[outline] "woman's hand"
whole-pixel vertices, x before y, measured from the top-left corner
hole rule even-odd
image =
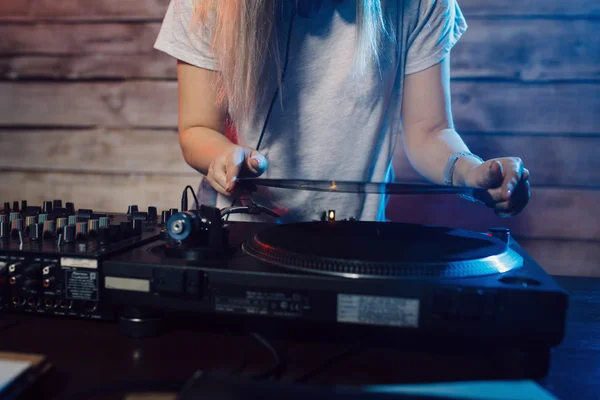
[[[255,150],[235,145],[234,144],[211,162],[206,177],[211,186],[221,194],[228,196],[232,194],[234,190],[236,181],[239,176],[250,177],[256,177],[262,175],[265,171],[268,165],[266,158]]]
[[[479,200],[483,202],[489,207],[493,209],[498,216],[505,217],[512,217],[520,213],[528,203],[530,196],[529,171],[524,167],[521,159],[514,157],[499,158],[492,159],[478,165],[472,166],[464,172],[464,177],[462,180],[466,186],[488,189],[480,195],[474,196]]]

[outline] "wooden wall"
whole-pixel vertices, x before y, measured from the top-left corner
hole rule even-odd
[[[169,0],[0,0],[0,199],[6,201],[27,198],[31,203],[53,198],[73,199],[78,207],[123,211],[128,204],[177,206],[184,184],[197,184],[198,176],[181,159],[175,128],[177,107],[175,61],[151,48]],[[532,200],[524,214],[510,221],[497,218],[485,208],[453,197],[399,197],[392,199],[387,213],[392,220],[426,222],[478,229],[508,225],[537,260],[551,273],[600,276],[600,91],[600,6],[597,0],[459,0],[471,27],[453,52],[453,106],[457,128],[471,148],[485,158],[518,154],[531,171]],[[400,180],[420,180],[400,151],[394,163]]]

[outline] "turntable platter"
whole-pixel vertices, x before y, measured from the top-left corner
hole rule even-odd
[[[410,224],[352,221],[315,222],[277,225],[259,232],[243,246],[244,251],[251,256],[264,262],[294,269],[352,278],[452,278],[478,276],[501,273],[522,266],[523,258],[500,240],[480,233],[448,228]]]

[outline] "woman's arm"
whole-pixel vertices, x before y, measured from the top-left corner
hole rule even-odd
[[[443,176],[449,157],[453,154],[469,150],[454,128],[451,110],[449,66],[449,58],[426,70],[406,76],[403,96],[402,113],[404,133],[404,145],[408,158],[416,171],[433,183],[444,184],[445,180]],[[526,205],[529,198],[529,172],[524,168],[521,160],[516,157],[508,157],[489,160],[483,163],[476,158],[467,156],[459,158],[455,165],[452,180],[453,185],[476,187],[488,189],[487,194],[482,200],[499,213],[508,216],[517,214]]]
[[[242,170],[249,175],[259,175],[263,173],[268,165],[266,159],[255,151],[238,146],[231,142],[225,135],[227,112],[226,106],[219,105],[215,91],[212,83],[218,72],[197,67],[178,61],[179,112],[178,125],[180,144],[185,161],[193,168],[203,174],[214,189],[225,195],[230,195],[235,185],[235,180]]]
[[[225,137],[225,131],[227,111],[226,107],[218,105],[216,95],[212,83],[218,72],[196,67],[178,60],[177,69],[178,77],[179,112],[178,121],[179,139],[184,159],[190,166],[206,176],[212,161],[229,148],[233,147],[233,143]]]

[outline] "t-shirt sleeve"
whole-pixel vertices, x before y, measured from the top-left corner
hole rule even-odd
[[[410,74],[422,71],[435,65],[445,59],[467,28],[467,24],[456,0],[421,0],[416,27],[408,38],[408,49],[405,73]]]
[[[207,30],[194,21],[194,0],[171,0],[166,13],[156,41],[154,47],[177,59],[195,66],[216,71],[218,65],[211,49],[211,40]]]

